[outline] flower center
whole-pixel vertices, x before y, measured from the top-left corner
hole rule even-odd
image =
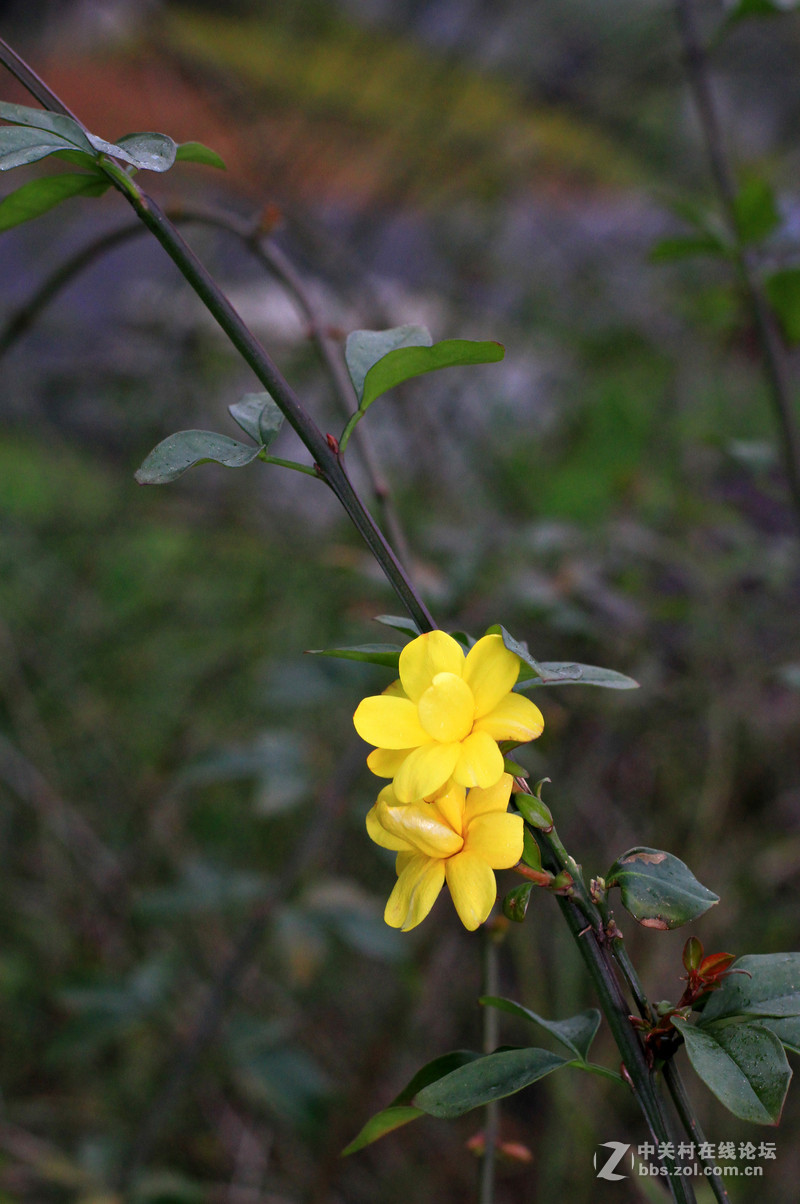
[[[464,680],[454,673],[442,672],[435,675],[431,686],[422,694],[418,704],[419,721],[423,728],[434,740],[446,743],[461,741],[471,732],[474,722],[475,704],[472,692]]]

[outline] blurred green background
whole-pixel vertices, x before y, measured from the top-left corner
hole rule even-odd
[[[208,142],[228,160],[227,175],[187,166],[146,185],[164,202],[264,221],[303,281],[336,355],[348,330],[424,322],[436,338],[497,338],[507,346],[503,364],[430,375],[380,399],[364,424],[408,543],[410,570],[441,625],[474,632],[500,621],[541,658],[604,664],[636,677],[642,689],[626,693],[562,687],[541,691],[546,733],[519,757],[546,788],[562,837],[592,876],[636,843],[671,850],[723,899],[698,925],[678,933],[645,932],[618,915],[652,999],[678,997],[681,946],[691,930],[713,951],[768,952],[797,948],[800,845],[800,548],[754,336],[730,266],[708,258],[652,263],[657,241],[686,231],[669,207],[679,197],[715,209],[670,4],[655,0],[520,0],[142,4],[5,4],[1,29],[93,131],[109,139],[140,128]],[[303,656],[305,649],[385,639],[371,618],[399,607],[330,495],[311,479],[257,463],[236,473],[206,464],[167,489],[138,489],[132,475],[153,444],[174,430],[201,427],[237,435],[224,408],[255,386],[156,245],[138,237],[93,262],[16,338],[6,326],[60,262],[130,219],[117,195],[76,203],[0,238],[2,389],[0,393],[0,984],[0,1201],[273,1204],[452,1204],[473,1199],[478,1163],[464,1146],[482,1120],[419,1121],[344,1162],[339,1151],[422,1063],[452,1048],[480,1046],[481,937],[462,931],[446,897],[418,931],[400,936],[381,922],[394,871],[362,825],[377,790],[350,720],[358,699],[387,683],[379,669]],[[740,180],[755,172],[775,189],[781,221],[760,252],[765,271],[796,263],[800,23],[793,15],[741,22],[716,44],[713,61],[728,150]],[[591,1158],[599,1142],[647,1140],[635,1108],[618,1089],[564,1074],[504,1103],[502,1135],[530,1146],[531,1163],[500,1168],[497,1204],[659,1200],[648,1181],[598,1185]],[[222,229],[193,225],[186,233],[327,431],[343,425],[305,321],[281,282]],[[595,1002],[551,898],[543,896],[501,946],[501,991],[556,1019]],[[689,1088],[711,1140],[776,1140],[764,1180],[727,1182],[732,1200],[792,1200],[800,1168],[796,1092],[776,1133],[735,1121],[695,1079]],[[726,10],[702,0],[700,25],[712,40]],[[503,1042],[528,1042],[531,1034],[503,1016]],[[371,484],[352,446],[352,468],[367,497]],[[304,458],[289,433],[275,453]],[[9,76],[0,97],[26,101]],[[223,1000],[230,965],[243,970]],[[597,1054],[615,1064],[605,1035]]]

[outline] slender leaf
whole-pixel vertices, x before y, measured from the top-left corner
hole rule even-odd
[[[519,657],[521,661],[531,669],[541,685],[545,684],[580,680],[580,670],[577,665],[567,664],[556,664],[548,669],[531,655],[527,645],[524,641],[517,641],[502,625],[496,624],[488,628],[486,634],[500,634],[505,647]],[[523,678],[523,684],[527,685],[528,679],[524,679],[524,670],[521,664],[520,674]]]
[[[404,616],[380,615],[375,617],[375,621],[409,635],[413,638],[417,637],[420,633],[418,626],[413,620]]]
[[[63,142],[80,150],[88,152],[95,158],[91,141],[80,125],[71,117],[41,109],[0,101],[0,118],[14,125],[44,132],[58,138]]]
[[[539,1026],[549,1033],[561,1044],[582,1061],[587,1061],[590,1047],[599,1028],[601,1020],[601,1014],[597,1009],[591,1008],[565,1020],[559,1021],[546,1020],[526,1007],[504,997],[484,996],[478,1001],[485,1006],[490,1006],[527,1020]]]
[[[366,376],[360,408],[363,412],[379,397],[393,387],[407,380],[440,368],[497,362],[503,359],[505,353],[502,345],[492,341],[475,341],[457,339],[443,341],[430,346],[406,346],[390,352],[371,367]]]
[[[260,445],[267,447],[272,443],[282,427],[285,416],[267,392],[244,395],[240,401],[229,406],[229,412],[236,423]]]
[[[219,154],[199,141],[188,141],[177,146],[175,158],[177,162],[187,162],[210,166],[226,171],[226,164]]]
[[[398,668],[400,652],[403,650],[398,646],[378,643],[332,649],[315,649],[307,650],[307,654],[327,656],[356,661],[372,663],[387,666],[394,669]]]
[[[663,238],[654,245],[649,256],[651,262],[655,263],[670,262],[702,255],[721,257],[729,256],[730,252],[722,239],[713,234],[697,234]]]
[[[744,183],[734,199],[734,214],[740,241],[744,244],[756,243],[768,237],[780,224],[781,219],[772,187],[764,180],[754,177]]]
[[[135,476],[138,484],[165,484],[175,480],[191,467],[204,462],[216,462],[228,467],[240,467],[249,463],[260,454],[261,448],[243,444],[227,437],[213,432],[192,430],[179,432],[170,436],[159,444],[145,459]]]
[[[774,309],[786,340],[792,345],[800,344],[800,268],[788,268],[773,274],[766,279],[765,286],[770,302]]]
[[[619,886],[623,905],[642,926],[660,929],[673,929],[694,920],[719,901],[719,897],[699,883],[685,864],[670,853],[649,848],[638,847],[628,851],[613,864],[606,877],[607,887]]]
[[[346,364],[360,405],[363,399],[365,379],[370,369],[388,353],[403,347],[414,346],[432,346],[432,338],[425,326],[405,325],[395,328],[382,331],[361,330],[352,332],[347,338],[345,350]]]
[[[50,155],[70,149],[70,143],[58,135],[37,129],[10,126],[0,128],[0,172],[35,162]]]
[[[446,1119],[455,1117],[489,1102],[514,1094],[559,1068],[569,1064],[569,1060],[540,1048],[516,1048],[500,1050],[476,1059],[444,1076],[417,1093],[412,1101],[414,1105],[430,1115]]]
[[[0,201],[0,231],[8,229],[39,216],[70,197],[82,195],[91,196],[101,195],[110,187],[111,181],[103,176],[73,173],[64,173],[30,181]]]
[[[396,1128],[424,1114],[424,1109],[409,1105],[417,1092],[453,1071],[480,1057],[477,1053],[461,1050],[442,1055],[420,1069],[387,1108],[373,1116],[364,1126],[356,1137],[343,1151],[343,1155],[352,1154]]]
[[[714,1024],[701,1029],[677,1017],[672,1017],[672,1023],[684,1037],[688,1056],[695,1071],[717,1097],[734,1115],[751,1122],[776,1125],[779,1121],[792,1073],[778,1037],[758,1022],[732,1025]]]
[[[537,662],[542,676],[524,678],[516,683],[514,690],[520,691],[540,686],[569,685],[569,684],[588,685],[612,689],[630,689],[639,688],[639,683],[633,679],[616,671],[595,666],[576,663],[548,662]]]

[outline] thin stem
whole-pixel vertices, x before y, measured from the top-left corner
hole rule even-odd
[[[800,440],[783,344],[774,315],[759,277],[752,254],[743,245],[740,237],[736,209],[736,182],[725,150],[720,119],[711,83],[708,56],[697,27],[693,0],[675,0],[676,19],[683,47],[687,77],[697,112],[711,174],[718,193],[731,240],[738,274],[750,308],[761,355],[780,444],[784,469],[797,520],[800,525]]]
[[[662,1073],[681,1122],[688,1136],[701,1148],[706,1142],[705,1136],[687,1095],[678,1069],[672,1058],[663,1065]],[[706,1177],[717,1200],[722,1204],[730,1204],[730,1198],[719,1175],[710,1174]],[[715,1164],[712,1159],[700,1156],[705,1167],[713,1168]]]
[[[313,457],[318,474],[330,487],[346,511],[400,599],[421,631],[433,630],[436,624],[389,544],[365,507],[350,481],[335,445],[324,436],[300,403],[293,391],[268,354],[248,328],[214,280],[152,198],[125,188],[124,194],[140,218],[158,240],[212,315],[273,398]]]
[[[311,468],[305,465],[300,464],[294,461],[272,456],[265,453],[259,457],[264,463],[269,463],[309,475],[316,478],[318,474]]]
[[[48,86],[36,73],[4,40],[0,39],[0,61],[39,102],[45,109],[70,117],[83,129],[85,128],[79,119]]]
[[[493,1204],[494,1198],[496,1151],[499,1129],[499,1101],[492,1101],[486,1105],[484,1112],[484,1148],[480,1171],[478,1204]],[[496,996],[498,992],[498,951],[496,935],[490,923],[482,932],[482,995]],[[499,1042],[499,1014],[495,1008],[487,1007],[482,1009],[483,1043],[483,1052],[487,1054],[494,1052]]]

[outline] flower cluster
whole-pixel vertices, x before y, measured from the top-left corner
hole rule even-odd
[[[354,723],[360,736],[375,747],[367,762],[375,775],[391,779],[367,817],[368,834],[378,845],[397,851],[397,881],[384,914],[388,924],[408,931],[426,917],[446,880],[461,921],[472,931],[487,918],[496,897],[494,870],[513,866],[522,857],[523,820],[507,811],[512,779],[505,771],[499,742],[508,740],[518,744],[536,738],[544,728],[541,713],[529,699],[511,692],[519,674],[519,658],[505,647],[499,634],[482,637],[467,654],[454,638],[437,629],[412,640],[400,653],[399,677],[382,695],[365,698],[355,712]]]

